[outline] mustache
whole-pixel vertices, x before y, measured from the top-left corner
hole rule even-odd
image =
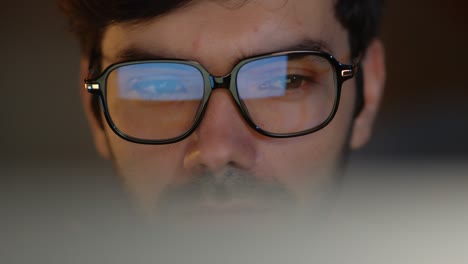
[[[263,180],[258,177],[247,172],[233,167],[227,167],[220,173],[215,173],[208,171],[192,176],[192,180],[188,183],[181,185],[168,187],[161,195],[158,204],[159,209],[165,210],[169,210],[182,207],[189,207],[202,201],[207,200],[219,203],[228,202],[233,200],[252,201],[270,204],[286,203],[294,201],[294,196],[286,187],[276,180]]]

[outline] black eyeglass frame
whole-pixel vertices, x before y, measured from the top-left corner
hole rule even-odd
[[[332,55],[322,51],[301,51],[289,51],[279,52],[247,58],[237,63],[230,73],[221,77],[217,77],[210,74],[202,65],[195,61],[174,59],[152,60],[142,60],[121,62],[109,65],[97,78],[85,79],[85,89],[92,94],[99,96],[106,121],[115,134],[125,140],[135,143],[156,145],[176,143],[183,140],[192,134],[200,124],[206,110],[206,106],[211,96],[212,91],[219,88],[228,89],[236,103],[238,109],[249,126],[259,133],[266,136],[274,138],[288,138],[302,136],[316,132],[327,126],[333,119],[338,109],[341,95],[341,91],[342,85],[345,81],[354,77],[359,63],[357,60],[353,65],[342,64]],[[237,86],[237,75],[239,71],[244,65],[257,60],[288,55],[297,55],[299,54],[312,55],[321,57],[325,59],[332,65],[335,70],[334,78],[336,94],[332,111],[325,121],[313,128],[298,132],[290,133],[274,133],[266,131],[261,128],[254,123],[249,114],[247,108],[239,97]],[[192,127],[181,135],[173,138],[160,140],[154,140],[142,139],[130,136],[120,131],[113,121],[108,109],[106,98],[106,84],[110,73],[114,70],[123,66],[140,64],[154,62],[175,63],[189,65],[199,70],[203,77],[204,83],[204,96],[199,106]]]

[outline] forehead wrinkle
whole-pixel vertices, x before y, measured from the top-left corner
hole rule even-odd
[[[278,9],[280,9],[288,4],[289,0],[206,0],[204,1],[209,1],[218,4],[218,5],[227,9],[232,10],[239,9],[251,3],[252,2],[256,3],[260,3],[264,10],[269,11],[275,11]]]
[[[257,48],[263,48],[264,45],[258,43],[259,35],[262,35],[261,39],[267,40],[264,43],[273,42],[268,40],[268,35],[278,35],[273,33],[278,31],[279,28],[286,25],[286,13],[281,14],[281,20],[285,22],[278,25],[278,18],[279,14],[271,12],[271,9],[261,15],[266,18],[258,20],[258,12],[254,13],[250,12],[231,12],[223,13],[218,16],[212,16],[198,21],[199,25],[199,30],[190,41],[191,49],[190,55],[192,59],[196,60],[208,66],[204,61],[214,61],[209,58],[217,59],[222,58],[226,65],[232,66],[238,61],[243,58],[267,52],[267,50],[257,50]],[[244,22],[241,26],[233,21],[241,20]],[[193,51],[193,46],[198,47]],[[226,72],[220,70],[216,72]],[[242,7],[248,8],[246,5]],[[262,6],[262,9],[267,8]],[[222,67],[226,69],[229,67]]]
[[[221,6],[231,10],[236,9],[238,9],[242,7],[252,0],[208,0],[215,3]]]

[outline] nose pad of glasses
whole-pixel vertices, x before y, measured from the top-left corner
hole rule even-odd
[[[210,80],[212,89],[224,88],[229,89],[230,84],[231,80],[231,74],[228,74],[228,75],[220,77],[217,77],[211,76]]]

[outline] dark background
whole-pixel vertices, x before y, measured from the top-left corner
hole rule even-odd
[[[388,80],[381,111],[377,122],[373,139],[368,146],[354,155],[361,160],[372,159],[386,160],[390,159],[409,160],[433,159],[454,160],[465,160],[468,156],[468,85],[466,64],[468,60],[467,19],[468,5],[466,1],[452,0],[421,0],[415,1],[393,0],[388,2],[381,35],[387,49]],[[0,28],[1,36],[0,47],[2,62],[0,66],[1,85],[0,124],[0,157],[1,163],[30,161],[41,162],[83,161],[97,159],[80,102],[78,90],[82,86],[78,76],[79,66],[79,49],[76,41],[66,31],[65,21],[52,1],[17,0],[2,2]]]

